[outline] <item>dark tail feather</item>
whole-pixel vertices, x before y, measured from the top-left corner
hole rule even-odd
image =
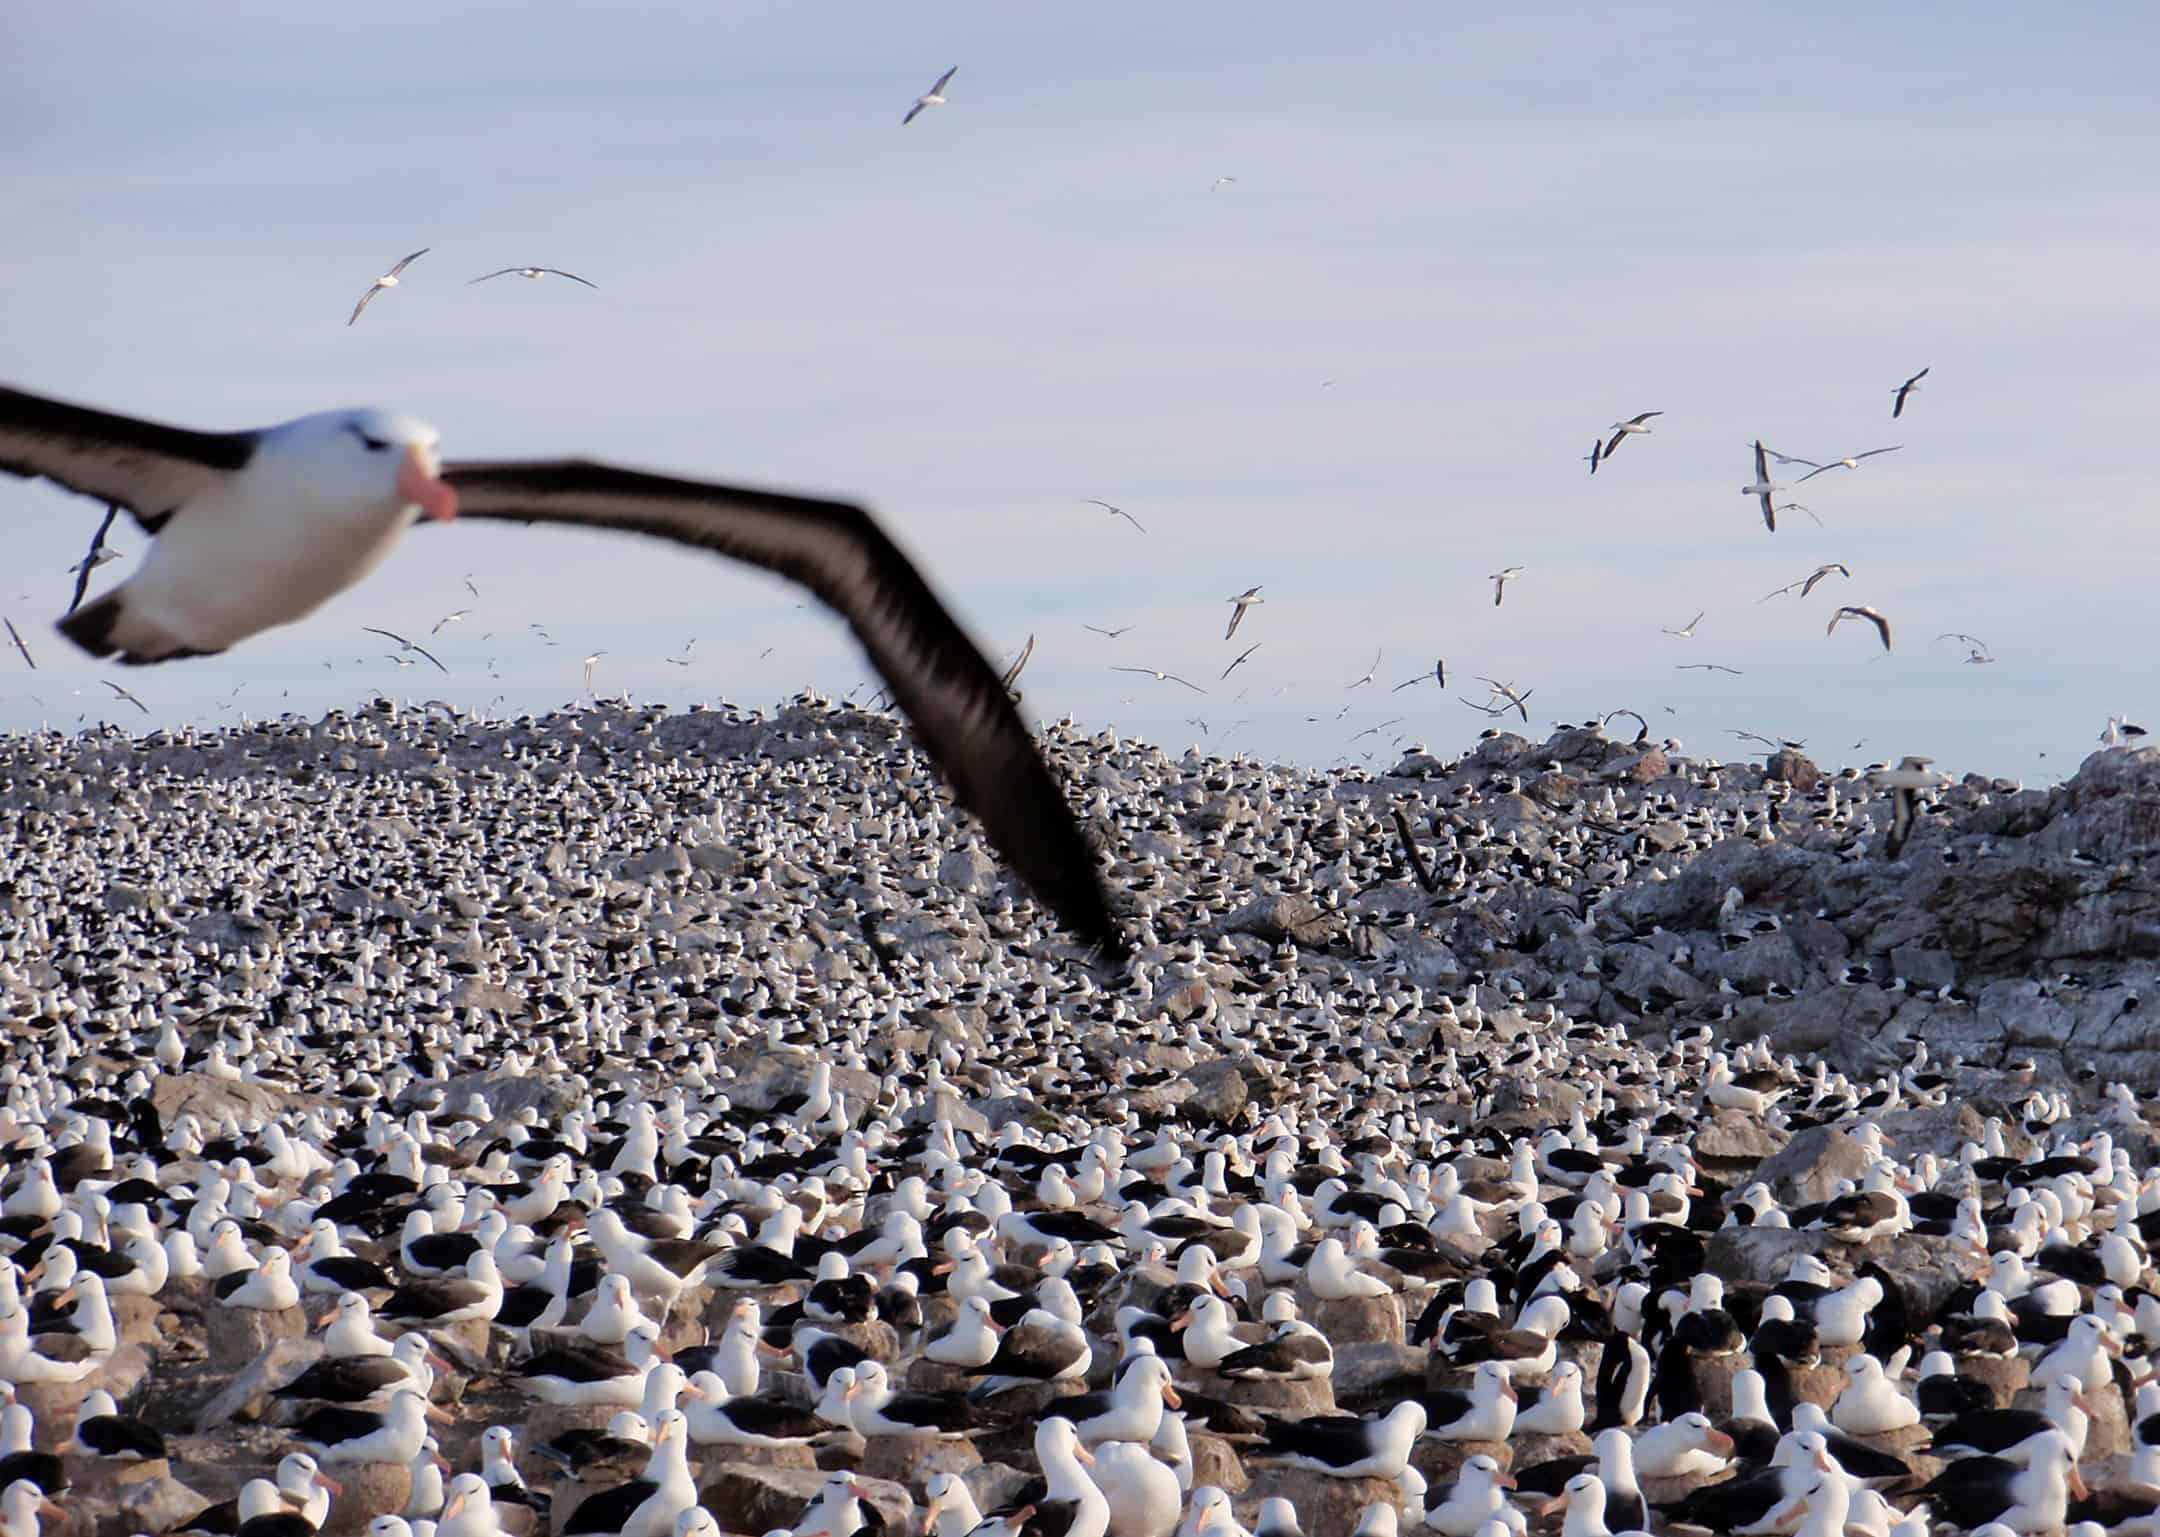
[[[121,614],[120,593],[107,594],[91,604],[77,609],[58,621],[57,628],[71,641],[90,655],[101,658],[112,655],[117,648],[113,635]]]

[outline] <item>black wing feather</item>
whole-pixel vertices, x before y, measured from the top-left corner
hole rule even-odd
[[[1125,951],[1094,853],[991,663],[964,633],[915,568],[864,509],[853,505],[680,480],[587,462],[453,464],[445,470],[464,517],[621,530],[701,548],[772,571],[803,585],[845,618],[964,807],[982,819],[993,841],[1029,887],[1081,936],[1117,955]]]

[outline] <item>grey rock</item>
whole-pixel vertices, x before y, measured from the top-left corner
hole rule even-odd
[[[1795,1204],[1812,1204],[1829,1199],[1840,1179],[1858,1183],[1866,1174],[1872,1160],[1863,1143],[1835,1126],[1816,1126],[1801,1131],[1757,1168],[1752,1178],[1769,1185],[1779,1199]]]
[[[713,1514],[724,1532],[734,1533],[792,1529],[823,1484],[826,1474],[818,1470],[771,1468],[730,1459],[707,1467],[700,1485],[700,1503]],[[888,1531],[912,1531],[915,1521],[915,1503],[908,1489],[900,1483],[865,1478],[869,1504],[876,1509]]]

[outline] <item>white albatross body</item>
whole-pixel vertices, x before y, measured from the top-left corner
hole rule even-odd
[[[456,496],[439,478],[436,430],[407,417],[365,409],[314,414],[261,432],[243,466],[223,476],[205,477],[178,505],[129,580],[62,622],[64,631],[88,650],[118,651],[123,661],[146,662],[222,651],[264,630],[297,621],[372,573],[420,515],[445,521],[455,514]]]

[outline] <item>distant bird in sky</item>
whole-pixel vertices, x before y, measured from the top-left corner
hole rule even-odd
[[[79,607],[86,593],[91,574],[104,563],[119,558],[118,552],[105,549],[104,541],[122,509],[119,504],[109,504],[105,515],[83,560],[68,569],[78,577],[67,612],[72,613]]]
[[[491,280],[506,275],[517,275],[530,280],[546,275],[559,276],[597,290],[598,285],[573,273],[549,267],[521,266],[500,269],[469,281],[468,286]]]
[[[1084,500],[1090,504],[1103,508],[1111,515],[1123,518],[1144,534],[1148,531],[1130,514],[1120,507],[1098,499],[1089,498]]]
[[[1890,625],[1886,618],[1870,606],[1860,606],[1846,605],[1835,611],[1826,627],[1826,635],[1832,633],[1841,621],[1847,617],[1866,620],[1876,628],[1885,653],[1892,649]]]
[[[1112,629],[1097,626],[1090,624],[1084,624],[1083,628],[1113,640],[1130,631],[1135,626],[1129,625]]]
[[[1899,419],[1910,395],[1921,388],[1920,382],[1932,369],[1925,367],[1894,389],[1893,419]]]
[[[1219,190],[1224,185],[1234,184],[1237,180],[1236,176],[1222,175],[1214,178],[1209,191]]]
[[[119,698],[133,705],[146,715],[151,713],[141,700],[119,684],[110,680],[99,680]]]
[[[1851,572],[1843,563],[1827,563],[1818,567],[1806,577],[1788,584],[1765,595],[1759,602],[1763,602],[1798,588],[1803,598],[1809,595],[1815,586],[1834,571],[1850,580]]]
[[[682,668],[692,665],[693,660],[692,653],[697,642],[694,636],[686,644],[683,654],[679,657],[668,657],[663,659],[668,663]]]
[[[1526,568],[1522,566],[1509,566],[1498,572],[1489,574],[1488,579],[1494,583],[1494,607],[1499,607],[1503,601],[1506,584],[1520,575]]]
[[[608,653],[600,651],[588,655],[582,660],[583,676],[583,686],[586,692],[591,692],[594,673],[598,661]]]
[[[1679,628],[1664,628],[1663,633],[1679,638],[1692,638],[1695,629],[1707,611],[1699,613],[1684,626]]]
[[[1383,653],[1377,649],[1372,663],[1362,675],[1347,685],[1347,689],[1354,689],[1361,686],[1372,685],[1375,681],[1375,674]]]
[[[1239,594],[1224,600],[1235,607],[1224,636],[1226,640],[1233,638],[1249,607],[1266,602],[1259,596],[1262,586],[1256,585]]]
[[[1969,665],[1989,665],[1996,661],[1989,646],[1979,638],[1963,632],[1946,632],[1937,636],[1937,640],[1952,639],[1968,645],[1969,654],[1965,661]]]
[[[13,625],[11,619],[0,619],[0,623],[4,623],[11,643],[20,654],[30,670],[38,670],[37,665],[26,644],[20,634]]]
[[[1219,680],[1227,679],[1231,672],[1248,659],[1253,653],[1259,649],[1262,643],[1254,643],[1238,655],[1220,675]]]
[[[1766,458],[1767,450],[1759,439],[1754,442],[1755,479],[1753,483],[1741,488],[1742,493],[1758,497],[1766,528],[1774,534],[1776,530],[1775,511],[1772,500],[1773,494],[1789,488],[1771,482]]]
[[[380,292],[399,285],[400,275],[410,264],[426,254],[432,248],[421,248],[398,261],[388,272],[376,279],[371,287],[362,295],[348,319],[348,327],[355,323],[365,309]]]
[[[1032,655],[1035,643],[1035,636],[1030,633],[1024,646],[1016,658],[1001,677],[1001,683],[1008,693],[1012,692],[1019,677]]]
[[[1603,438],[1595,438],[1593,442],[1593,447],[1591,453],[1585,457],[1590,467],[1589,473],[1593,476],[1596,474],[1603,457]]]
[[[1835,468],[1857,469],[1861,461],[1882,454],[1898,451],[1903,445],[1895,445],[1869,451],[1824,463],[1811,470],[1809,474],[1801,477],[1799,485]]]
[[[445,674],[450,671],[434,655],[416,643],[396,633],[377,627],[362,627],[365,632],[375,634],[390,639],[400,646],[402,653],[416,653],[429,661]]]
[[[1518,711],[1524,723],[1528,723],[1526,704],[1527,698],[1534,694],[1534,689],[1518,694],[1511,685],[1490,678],[1480,677],[1478,681],[1486,682],[1495,697],[1504,699]]]
[[[944,89],[957,71],[957,65],[945,71],[938,79],[929,92],[918,98],[903,119],[903,126],[909,124],[921,113],[929,107],[946,104],[946,98],[943,94]]]
[[[1391,691],[1397,691],[1417,685],[1432,677],[1443,689],[1446,685],[1445,678],[1445,663],[1443,658],[1437,660],[1431,673],[1421,674],[1395,686]]]
[[[1631,435],[1651,433],[1652,429],[1647,424],[1650,419],[1666,414],[1661,411],[1645,411],[1626,421],[1612,424],[1613,435],[1604,448],[1602,458],[1609,459],[1623,441]]]
[[[448,625],[458,622],[469,616],[472,610],[468,609],[462,609],[449,613],[437,621],[431,629],[429,633],[431,637],[439,632]]]
[[[1676,664],[1675,670],[1702,670],[1717,671],[1737,676],[1744,675],[1741,670],[1718,664],[1698,663],[1696,664]]]
[[[1116,666],[1110,670],[1122,672],[1144,674],[1158,681],[1175,682],[1196,692],[1207,694],[1207,690],[1178,676],[1156,669],[1144,667]]]
[[[1648,740],[1648,724],[1645,718],[1632,709],[1620,708],[1607,713],[1600,719],[1600,730],[1615,717],[1625,715],[1636,720],[1639,728],[1635,742],[1640,743]]]

